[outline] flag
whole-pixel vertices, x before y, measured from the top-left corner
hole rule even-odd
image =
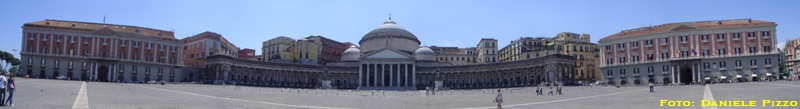
[[[697,54],[696,50],[694,49],[692,49],[693,54]]]

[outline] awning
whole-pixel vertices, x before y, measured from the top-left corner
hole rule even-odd
[[[758,75],[756,74],[751,74],[751,77],[756,77]]]
[[[706,77],[703,79],[707,80],[710,80],[710,77]]]
[[[741,75],[736,75],[736,78],[741,78],[743,76]]]
[[[721,79],[726,79],[726,76],[720,76]]]
[[[769,73],[766,73],[767,76],[771,76],[773,74]]]

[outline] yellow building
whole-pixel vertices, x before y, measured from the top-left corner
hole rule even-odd
[[[276,61],[280,60],[293,61],[294,59],[292,47],[294,46],[296,41],[290,38],[282,36],[275,38],[262,42],[262,56],[265,62],[266,61]]]
[[[315,42],[315,40],[301,39],[296,41],[293,47],[290,48],[294,51],[292,51],[292,59],[296,62],[294,63],[309,64],[316,64],[318,63],[320,58],[319,58],[321,51],[321,46],[319,42]]]
[[[600,71],[597,63],[600,61],[596,59],[598,57],[597,53],[599,50],[596,43],[590,43],[590,34],[580,34],[568,32],[562,32],[551,38],[535,37],[521,37],[518,39],[511,41],[511,43],[500,50],[499,58],[501,62],[510,61],[514,61],[534,58],[541,57],[553,54],[562,54],[572,56],[576,58],[576,72],[573,74],[564,75],[566,76],[584,80],[588,79],[599,80],[600,78]]]

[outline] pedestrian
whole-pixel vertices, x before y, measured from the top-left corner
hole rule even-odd
[[[498,93],[494,101],[495,102],[497,103],[497,109],[502,109],[501,103],[503,102],[503,98],[502,94],[501,89],[498,89],[497,91]]]
[[[554,95],[553,92],[553,86],[549,86],[549,91],[548,95]]]
[[[562,86],[563,85],[559,84],[557,86],[557,93],[560,95],[562,95]]]
[[[653,93],[654,86],[655,85],[651,82],[648,83],[648,85],[651,93],[652,91]]]
[[[0,74],[0,101],[6,101],[5,100],[5,95],[7,83],[8,83],[7,78],[5,78],[5,73],[1,73],[3,74]],[[5,103],[3,102],[4,103],[0,103],[0,106],[5,106]]]
[[[541,85],[538,85],[536,88],[536,95],[539,96],[537,95],[542,95],[542,91],[541,93],[542,90]]]
[[[7,99],[4,103],[8,104],[10,106],[14,106],[13,103],[13,98],[12,100],[15,90],[15,77],[12,73],[12,75],[9,75],[8,82],[8,89],[9,95]]]

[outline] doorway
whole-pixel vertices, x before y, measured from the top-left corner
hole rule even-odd
[[[97,77],[99,81],[104,82],[109,82],[108,76],[109,68],[105,66],[102,66],[97,69],[98,74]]]
[[[684,84],[690,84],[692,81],[692,70],[693,69],[686,67],[680,70],[680,81],[677,81]]]

